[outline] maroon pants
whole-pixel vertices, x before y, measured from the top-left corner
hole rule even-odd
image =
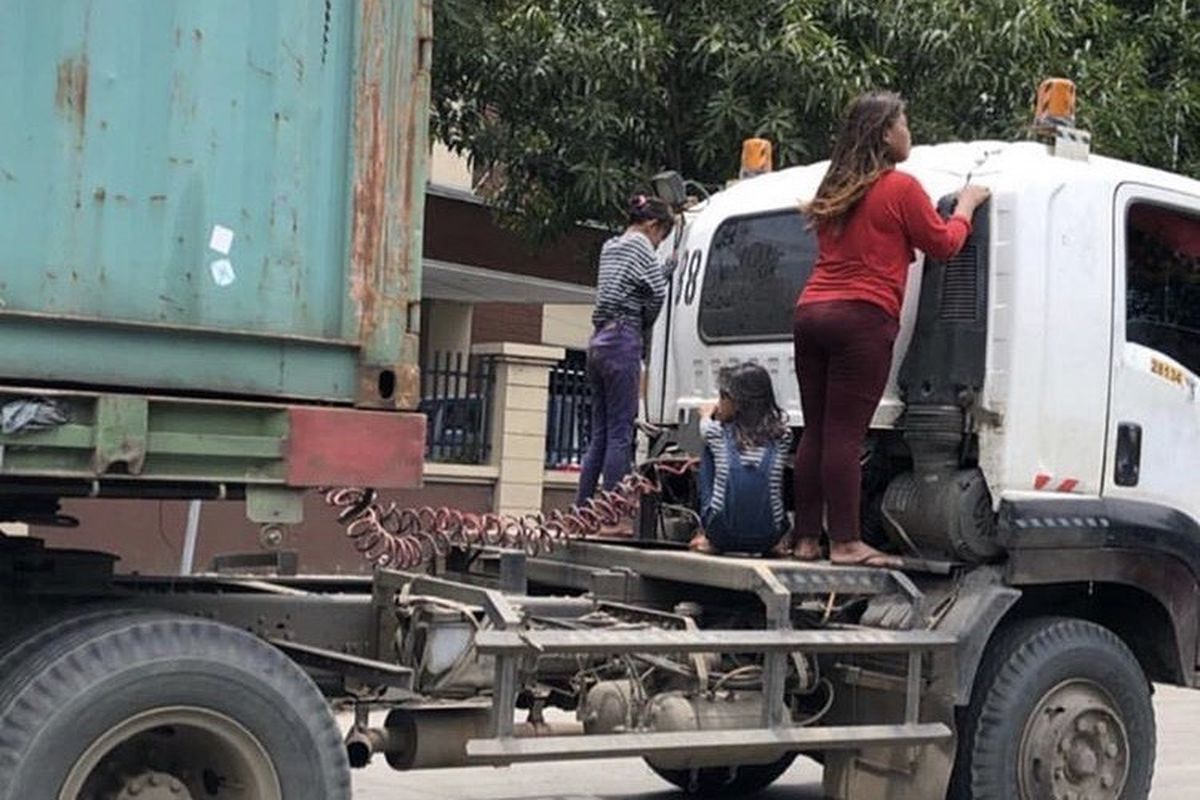
[[[866,432],[883,393],[892,362],[893,345],[898,331],[898,321],[882,308],[871,303],[856,301],[834,301],[798,306],[794,320],[794,354],[805,426],[795,458],[795,530],[797,537],[818,537],[821,533],[823,512],[827,512],[828,533],[832,541],[844,542],[860,539],[861,453]]]

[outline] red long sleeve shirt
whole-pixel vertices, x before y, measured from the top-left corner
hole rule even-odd
[[[796,305],[802,305],[839,300],[856,300],[874,303],[898,318],[902,307],[909,266],[915,257],[914,248],[942,261],[960,251],[971,229],[970,223],[958,216],[943,220],[916,179],[905,173],[892,170],[882,174],[845,220],[840,231],[824,225],[818,231],[819,257]]]

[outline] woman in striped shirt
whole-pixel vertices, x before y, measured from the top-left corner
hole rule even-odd
[[[667,274],[655,251],[673,228],[675,218],[669,206],[659,198],[639,193],[631,198],[628,211],[629,224],[622,235],[609,239],[603,246],[599,261],[597,300],[592,319],[594,331],[589,342],[586,372],[592,392],[591,434],[588,451],[584,457],[576,502],[582,506],[594,493],[602,474],[604,490],[612,490],[632,468],[634,427],[637,415],[644,336],[656,319],[665,298]]]
[[[748,363],[723,369],[718,376],[719,400],[711,419],[702,419],[701,430],[706,445],[701,464],[699,484],[702,529],[693,539],[689,547],[702,552],[735,552],[762,555],[774,550],[790,528],[783,495],[783,475],[790,444],[790,434],[785,415],[776,402],[770,375],[759,364]]]

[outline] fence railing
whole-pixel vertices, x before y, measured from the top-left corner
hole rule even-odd
[[[491,454],[491,422],[495,391],[495,359],[487,356],[468,356],[463,353],[434,352],[421,371],[421,398],[420,410],[427,418],[425,458],[432,463],[487,464]]]
[[[591,393],[584,365],[574,361],[565,361],[550,370],[549,389],[545,453],[545,464],[548,469],[573,469],[580,467],[590,439],[591,403]]]

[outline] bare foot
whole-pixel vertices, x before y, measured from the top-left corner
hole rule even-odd
[[[708,554],[715,554],[717,551],[713,547],[703,532],[697,532],[689,542],[688,548],[693,551]]]
[[[792,556],[796,559],[802,561],[815,561],[821,558],[821,552],[819,539],[807,537],[799,537],[792,550]]]
[[[832,563],[842,565],[867,566],[885,568],[898,568],[903,564],[902,560],[898,557],[884,553],[866,544],[860,540],[855,540],[850,542],[835,542],[831,543],[830,559]]]

